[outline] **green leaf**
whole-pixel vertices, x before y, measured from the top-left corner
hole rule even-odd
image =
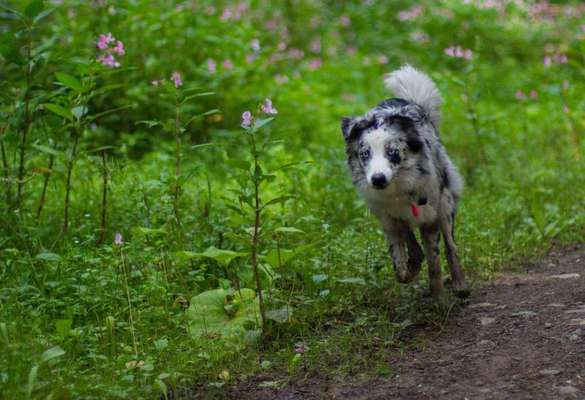
[[[226,339],[244,339],[246,332],[254,329],[259,326],[260,316],[258,300],[253,289],[244,288],[239,291],[234,292],[232,302],[228,297],[230,291],[223,289],[218,289],[207,291],[195,296],[191,299],[190,306],[186,312],[186,316],[189,322],[189,331],[192,336],[203,336],[220,337]],[[232,306],[229,313],[225,310],[227,305]]]
[[[68,74],[61,72],[56,72],[55,75],[58,81],[65,86],[70,88],[78,93],[82,93],[83,91],[83,87],[81,82],[76,78]]]
[[[55,346],[45,351],[41,356],[41,362],[45,362],[62,356],[66,353],[61,347],[57,346]]]
[[[60,319],[55,321],[55,329],[56,335],[62,339],[66,338],[70,334],[72,325],[72,319]]]
[[[185,251],[181,254],[188,258],[203,257],[212,259],[224,266],[227,267],[235,258],[247,256],[249,253],[241,252],[237,252],[229,250],[218,249],[212,246],[201,253]]]
[[[44,107],[55,114],[56,114],[69,120],[73,120],[73,114],[68,110],[59,105],[51,103],[46,103],[45,102]]]
[[[72,110],[71,111],[77,120],[78,120],[82,118],[83,116],[87,114],[88,108],[84,106],[79,106],[72,108]]]
[[[301,230],[294,227],[279,227],[274,230],[274,232],[281,233],[305,233],[305,232]]]
[[[38,150],[43,153],[48,154],[55,156],[58,156],[59,154],[57,150],[48,146],[33,144],[32,146]]]
[[[42,0],[31,0],[25,9],[25,15],[30,18],[34,18],[36,16],[44,9],[44,1]]]
[[[353,278],[348,278],[338,279],[337,282],[341,283],[359,285],[365,285],[365,281],[363,278],[355,277]]]
[[[264,204],[263,208],[273,205],[286,202],[287,201],[295,198],[295,196],[289,195],[284,195],[270,200],[265,204]]]
[[[265,313],[266,318],[272,320],[276,322],[281,323],[289,322],[292,316],[292,308],[288,306],[286,306],[279,309],[274,310],[270,310]]]
[[[57,254],[48,252],[44,252],[36,255],[35,257],[37,260],[53,262],[57,262],[61,261],[61,257]]]
[[[137,121],[136,124],[142,124],[146,125],[150,128],[152,128],[152,127],[161,125],[163,124],[159,121],[153,120],[144,120],[140,121]]]
[[[54,8],[50,8],[43,11],[34,17],[33,21],[33,25],[36,25],[48,16],[55,10]]]
[[[313,282],[317,284],[321,283],[327,280],[330,277],[326,274],[315,274],[317,275],[313,275],[312,278]]]
[[[262,128],[270,123],[274,120],[274,116],[269,118],[256,120],[256,121],[253,126],[253,132],[260,130]]]

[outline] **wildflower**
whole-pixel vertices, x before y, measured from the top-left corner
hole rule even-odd
[[[265,114],[274,115],[278,113],[278,111],[274,108],[271,100],[267,98],[264,103],[265,104],[261,105],[261,111],[265,113]]]
[[[444,49],[444,53],[449,56],[452,57],[457,58],[461,58],[467,60],[471,60],[473,56],[473,54],[472,50],[463,48],[460,46],[451,46],[451,47]]]
[[[161,79],[159,80],[155,80],[151,81],[152,86],[158,87],[159,86],[163,85],[164,81],[165,80]]]
[[[516,100],[522,100],[526,99],[526,96],[523,91],[519,90],[515,93]]]
[[[170,79],[174,82],[175,87],[178,88],[182,86],[183,84],[183,82],[181,74],[179,72],[175,71],[176,72],[173,72]]]
[[[346,15],[342,15],[339,20],[342,27],[347,27],[351,25],[351,21],[349,17]]]
[[[282,41],[278,43],[277,48],[278,51],[282,51],[286,50],[287,46],[286,42]]]
[[[422,7],[416,5],[407,10],[402,11],[398,14],[398,18],[402,21],[413,20],[420,16],[422,13]]]
[[[314,58],[316,59],[312,59],[309,64],[309,69],[314,70],[315,70],[319,69],[322,65],[322,60],[319,58]]]
[[[247,128],[248,128],[252,125],[253,121],[253,117],[250,111],[245,111],[242,115],[242,121],[241,123],[242,127]]]
[[[223,61],[222,66],[225,70],[229,70],[233,69],[234,66],[232,61],[229,59],[227,59]]]
[[[253,51],[255,52],[259,52],[261,47],[260,48],[260,43],[258,39],[256,38],[252,40],[250,45]]]
[[[116,61],[114,57],[110,52],[99,57],[98,60],[102,65],[114,68],[120,67],[120,63]]]
[[[552,61],[551,57],[547,56],[545,56],[543,60],[543,65],[548,68],[549,67],[552,65]]]
[[[369,56],[368,58],[367,56],[362,60],[362,64],[365,66],[367,66],[371,64],[371,60]]]
[[[97,48],[101,50],[104,50],[108,48],[109,44],[113,42],[115,40],[111,33],[106,33],[108,34],[100,34],[98,38]]]
[[[306,352],[309,348],[305,343],[301,342],[297,343],[296,342],[294,352],[298,354],[302,354]]]
[[[116,42],[116,46],[113,48],[113,52],[120,56],[125,54],[124,44],[120,41],[119,40]]]
[[[563,105],[563,110],[562,108],[563,113],[568,114],[570,113],[570,110],[568,106],[567,105]]]
[[[320,39],[316,39],[312,41],[310,45],[310,48],[312,52],[317,53],[321,52],[321,41]]]
[[[208,59],[207,62],[207,68],[209,73],[211,74],[215,74],[217,70],[217,65],[215,61],[211,59]]]
[[[220,21],[225,22],[230,20],[231,18],[232,20],[232,13],[230,9],[229,8],[225,8],[220,18]]]
[[[281,85],[285,84],[289,82],[289,80],[288,76],[279,74],[278,75],[274,75],[276,76],[274,77],[277,84]]]
[[[536,90],[531,90],[530,94],[530,98],[532,99],[536,99],[538,98],[538,94]]]
[[[296,48],[291,48],[288,53],[291,58],[296,59],[302,59],[304,56],[304,51],[301,50]]]
[[[382,55],[378,57],[378,63],[383,65],[388,64],[389,60],[387,56],[383,55]]]
[[[114,242],[115,245],[121,246],[123,243],[123,238],[121,234],[122,233],[117,232],[115,235]]]

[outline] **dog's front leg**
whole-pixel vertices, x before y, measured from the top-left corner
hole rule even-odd
[[[393,261],[395,274],[399,282],[404,283],[409,282],[413,277],[409,270],[408,261],[408,257],[406,249],[406,245],[408,228],[402,225],[405,225],[399,221],[391,219],[383,221],[383,228],[386,240],[388,244],[391,257]]]
[[[439,230],[438,226],[434,225],[432,226],[425,226],[421,227],[421,233],[423,245],[427,260],[431,294],[435,299],[439,299],[443,292],[443,285],[441,276],[439,241]]]

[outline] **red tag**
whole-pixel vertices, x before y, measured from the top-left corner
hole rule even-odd
[[[411,203],[411,211],[412,213],[415,218],[419,216],[419,210],[415,203]]]

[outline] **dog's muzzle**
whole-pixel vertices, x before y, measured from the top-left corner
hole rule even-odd
[[[375,173],[371,178],[371,183],[374,188],[379,189],[384,189],[388,184],[388,182],[384,174],[380,173]]]

